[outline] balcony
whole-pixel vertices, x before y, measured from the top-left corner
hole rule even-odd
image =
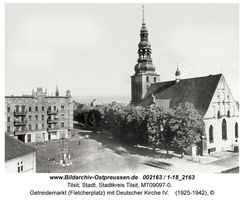
[[[52,124],[54,124],[58,122],[58,119],[47,119],[47,123]]]
[[[47,110],[47,114],[50,115],[57,115],[58,111],[56,110]]]
[[[22,135],[26,134],[27,130],[25,129],[21,129],[19,130],[15,130],[14,133],[15,136]]]
[[[15,120],[14,123],[15,126],[22,126],[26,125],[27,121],[26,119],[24,120]]]
[[[20,111],[16,111],[15,109],[14,114],[16,116],[24,116],[28,113],[27,112],[26,110],[22,111],[24,110]]]
[[[48,126],[47,131],[48,132],[57,132],[59,130],[57,126],[50,128]]]

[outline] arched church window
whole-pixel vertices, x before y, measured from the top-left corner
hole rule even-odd
[[[223,119],[222,124],[222,138],[223,140],[227,140],[227,124],[225,119]]]
[[[214,126],[210,125],[209,130],[209,143],[213,143],[214,142],[213,133],[213,127]]]
[[[149,81],[149,77],[147,75],[146,80],[148,83]]]
[[[238,138],[238,123],[235,123],[235,138]]]

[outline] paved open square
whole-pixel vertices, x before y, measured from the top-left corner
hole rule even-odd
[[[175,173],[180,172],[219,173],[238,166],[239,156],[231,152],[226,152],[220,155],[214,155],[210,157],[203,157],[198,156],[196,157],[186,156],[182,159],[179,155],[171,153],[168,155],[163,151],[154,152],[150,147],[126,143],[123,143],[101,133],[96,133],[89,131],[75,130],[70,140],[63,141],[68,147],[68,151],[72,164],[68,166],[63,166],[59,165],[60,161],[62,158],[62,140],[57,140],[49,141],[45,144],[37,146],[34,144],[38,149],[37,158],[37,172],[42,173],[74,173],[97,172],[102,172],[107,173],[112,172],[126,172],[141,173],[145,172],[150,173]]]

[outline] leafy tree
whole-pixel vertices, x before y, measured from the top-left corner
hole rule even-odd
[[[136,107],[131,105],[127,105],[125,109],[126,114],[124,120],[124,133],[127,138],[135,140],[142,140],[143,134],[142,124],[144,120],[144,108],[138,106]]]
[[[173,115],[172,117],[172,112],[170,109],[168,112],[164,113],[161,116],[161,120],[159,121],[162,121],[160,135],[160,140],[162,145],[166,150],[167,151],[167,155],[169,154],[169,150],[172,146],[174,137],[174,133],[171,129],[170,124],[170,120],[171,122]]]
[[[194,108],[193,104],[187,102],[184,104],[179,104],[173,111],[173,115],[168,124],[171,130],[169,130],[173,133],[174,137],[172,142],[174,147],[180,151],[182,157],[183,157],[186,150],[190,148],[193,145],[201,141],[201,136],[204,132],[204,125],[203,120],[198,111]]]
[[[93,109],[91,111],[90,109],[87,120],[89,125],[93,127],[97,127],[100,126],[101,116],[101,114],[99,110]]]
[[[164,122],[165,122],[164,118],[165,112],[162,106],[152,105],[151,105],[146,108],[146,119],[145,117],[147,130],[148,137],[148,141],[151,145],[154,151],[156,150],[156,146],[157,146],[160,144],[162,144],[162,140],[161,140],[163,132]]]

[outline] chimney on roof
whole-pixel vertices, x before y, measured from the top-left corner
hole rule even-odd
[[[179,70],[179,64],[177,61],[177,69],[175,73],[175,78],[177,84],[180,80],[180,76],[181,74]]]
[[[55,96],[58,97],[59,95],[58,84],[56,87]]]

